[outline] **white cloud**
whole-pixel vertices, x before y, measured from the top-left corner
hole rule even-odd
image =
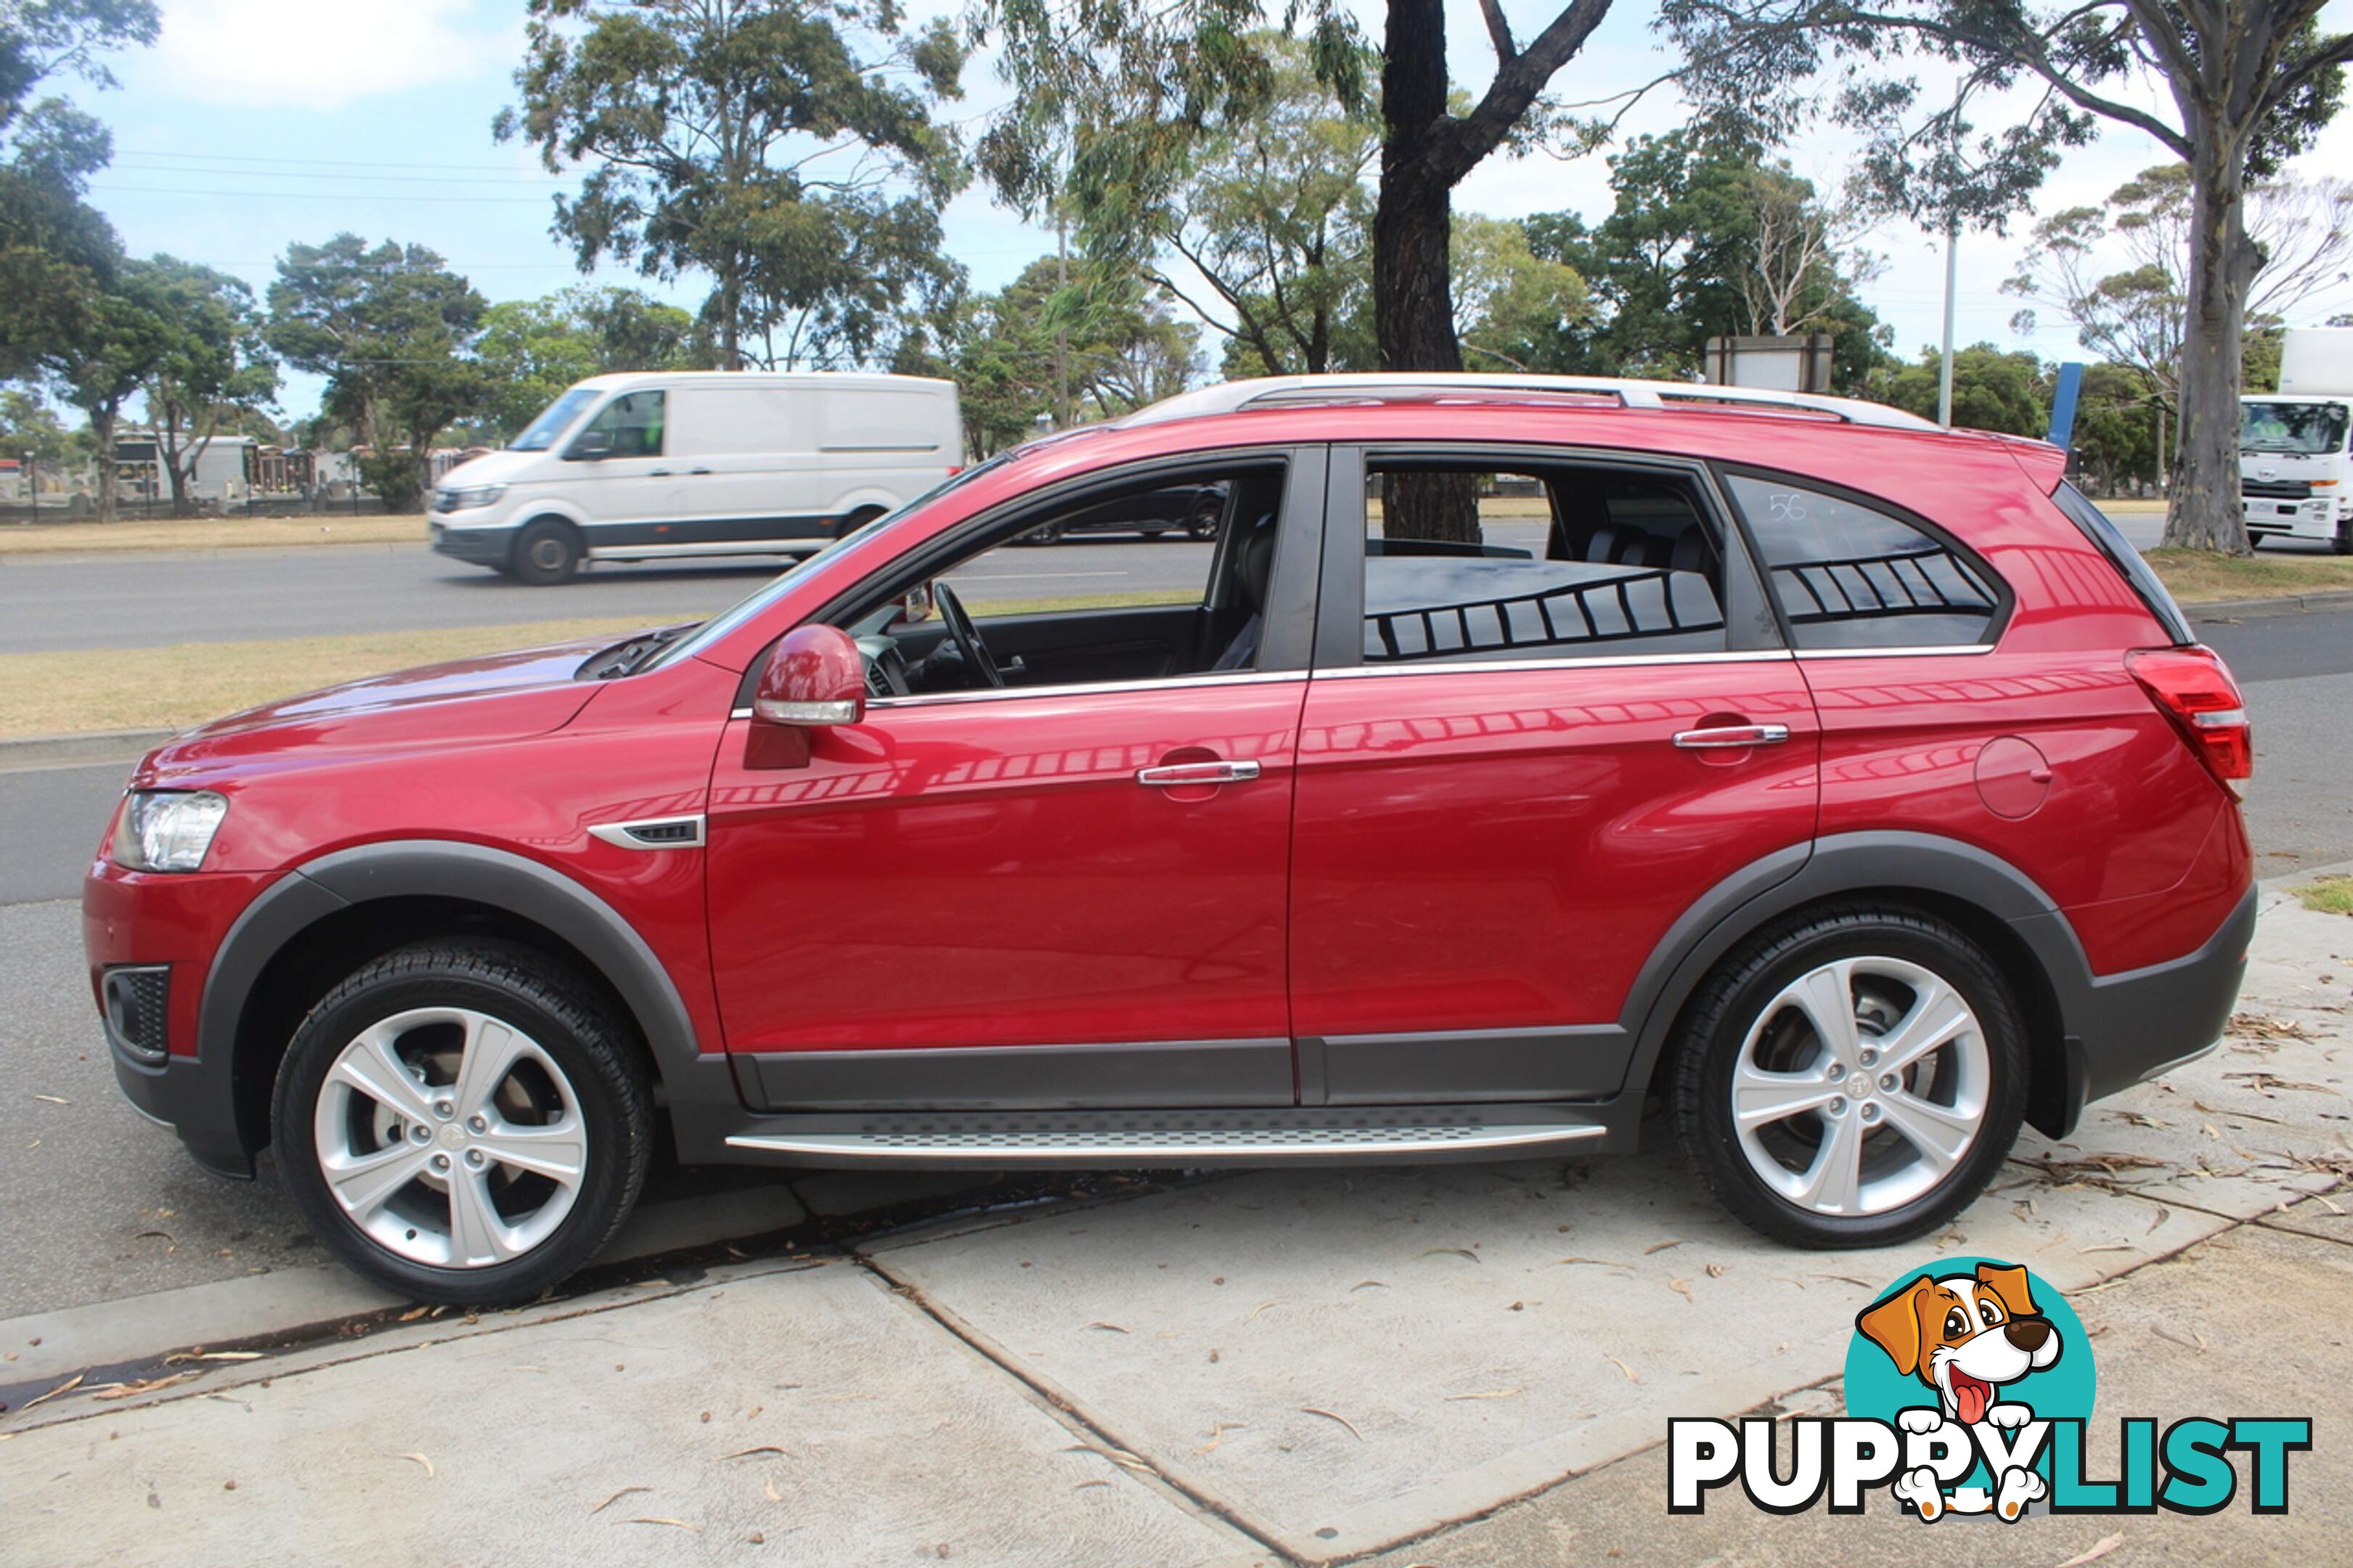
[[[478,18],[476,0],[164,0],[162,37],[153,51],[123,62],[133,90],[244,107],[270,103],[317,110],[334,110],[357,100],[512,68],[522,53],[518,7],[498,6],[499,19]]]

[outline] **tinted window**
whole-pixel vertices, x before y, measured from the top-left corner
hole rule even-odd
[[[2197,640],[2190,626],[2161,581],[2114,523],[2071,484],[2063,482],[2052,495],[2053,501],[2107,557],[2178,644],[2188,645]]]
[[[599,434],[607,438],[607,455],[613,458],[647,458],[663,455],[665,394],[657,390],[620,395],[606,405],[583,432],[583,437]]]
[[[1858,500],[1768,477],[1731,473],[1726,481],[1749,524],[1778,602],[1800,649],[1977,645],[1985,641],[2000,609],[2000,595],[1979,567],[1924,530]]]
[[[1718,552],[1683,481],[1607,470],[1567,468],[1514,473],[1377,466],[1366,504],[1362,657],[1367,664],[1439,660],[1538,659],[1721,651],[1725,646]],[[1432,540],[1406,537],[1389,522],[1413,504],[1400,486],[1434,484],[1441,508],[1458,516],[1453,533],[1475,533],[1474,539]]]

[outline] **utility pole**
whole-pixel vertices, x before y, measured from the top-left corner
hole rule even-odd
[[[1056,342],[1057,405],[1059,427],[1068,429],[1072,423],[1068,369],[1068,332],[1065,325],[1058,325]],[[1066,321],[1068,310],[1067,290],[1068,281],[1067,223],[1058,202],[1057,210],[1057,274],[1058,318]]]
[[[1941,363],[1939,372],[1938,424],[1948,429],[1952,424],[1957,242],[1959,224],[1957,216],[1948,220],[1947,237],[1947,257]]]

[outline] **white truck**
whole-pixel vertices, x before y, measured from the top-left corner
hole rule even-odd
[[[2245,521],[2251,543],[2259,547],[2268,539],[2299,539],[2327,542],[2338,554],[2353,554],[2353,328],[2293,329],[2284,333],[2279,393],[2242,397],[2241,486]]]

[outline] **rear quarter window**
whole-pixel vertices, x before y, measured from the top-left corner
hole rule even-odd
[[[1727,472],[1724,479],[1745,520],[1794,643],[1800,649],[1977,646],[1991,641],[2008,597],[1991,570],[1931,530],[1851,495],[1775,474]]]
[[[2179,646],[2187,646],[2198,640],[2187,619],[2158,575],[2110,519],[2070,483],[2062,482],[2051,499],[2127,581],[2156,619]]]

